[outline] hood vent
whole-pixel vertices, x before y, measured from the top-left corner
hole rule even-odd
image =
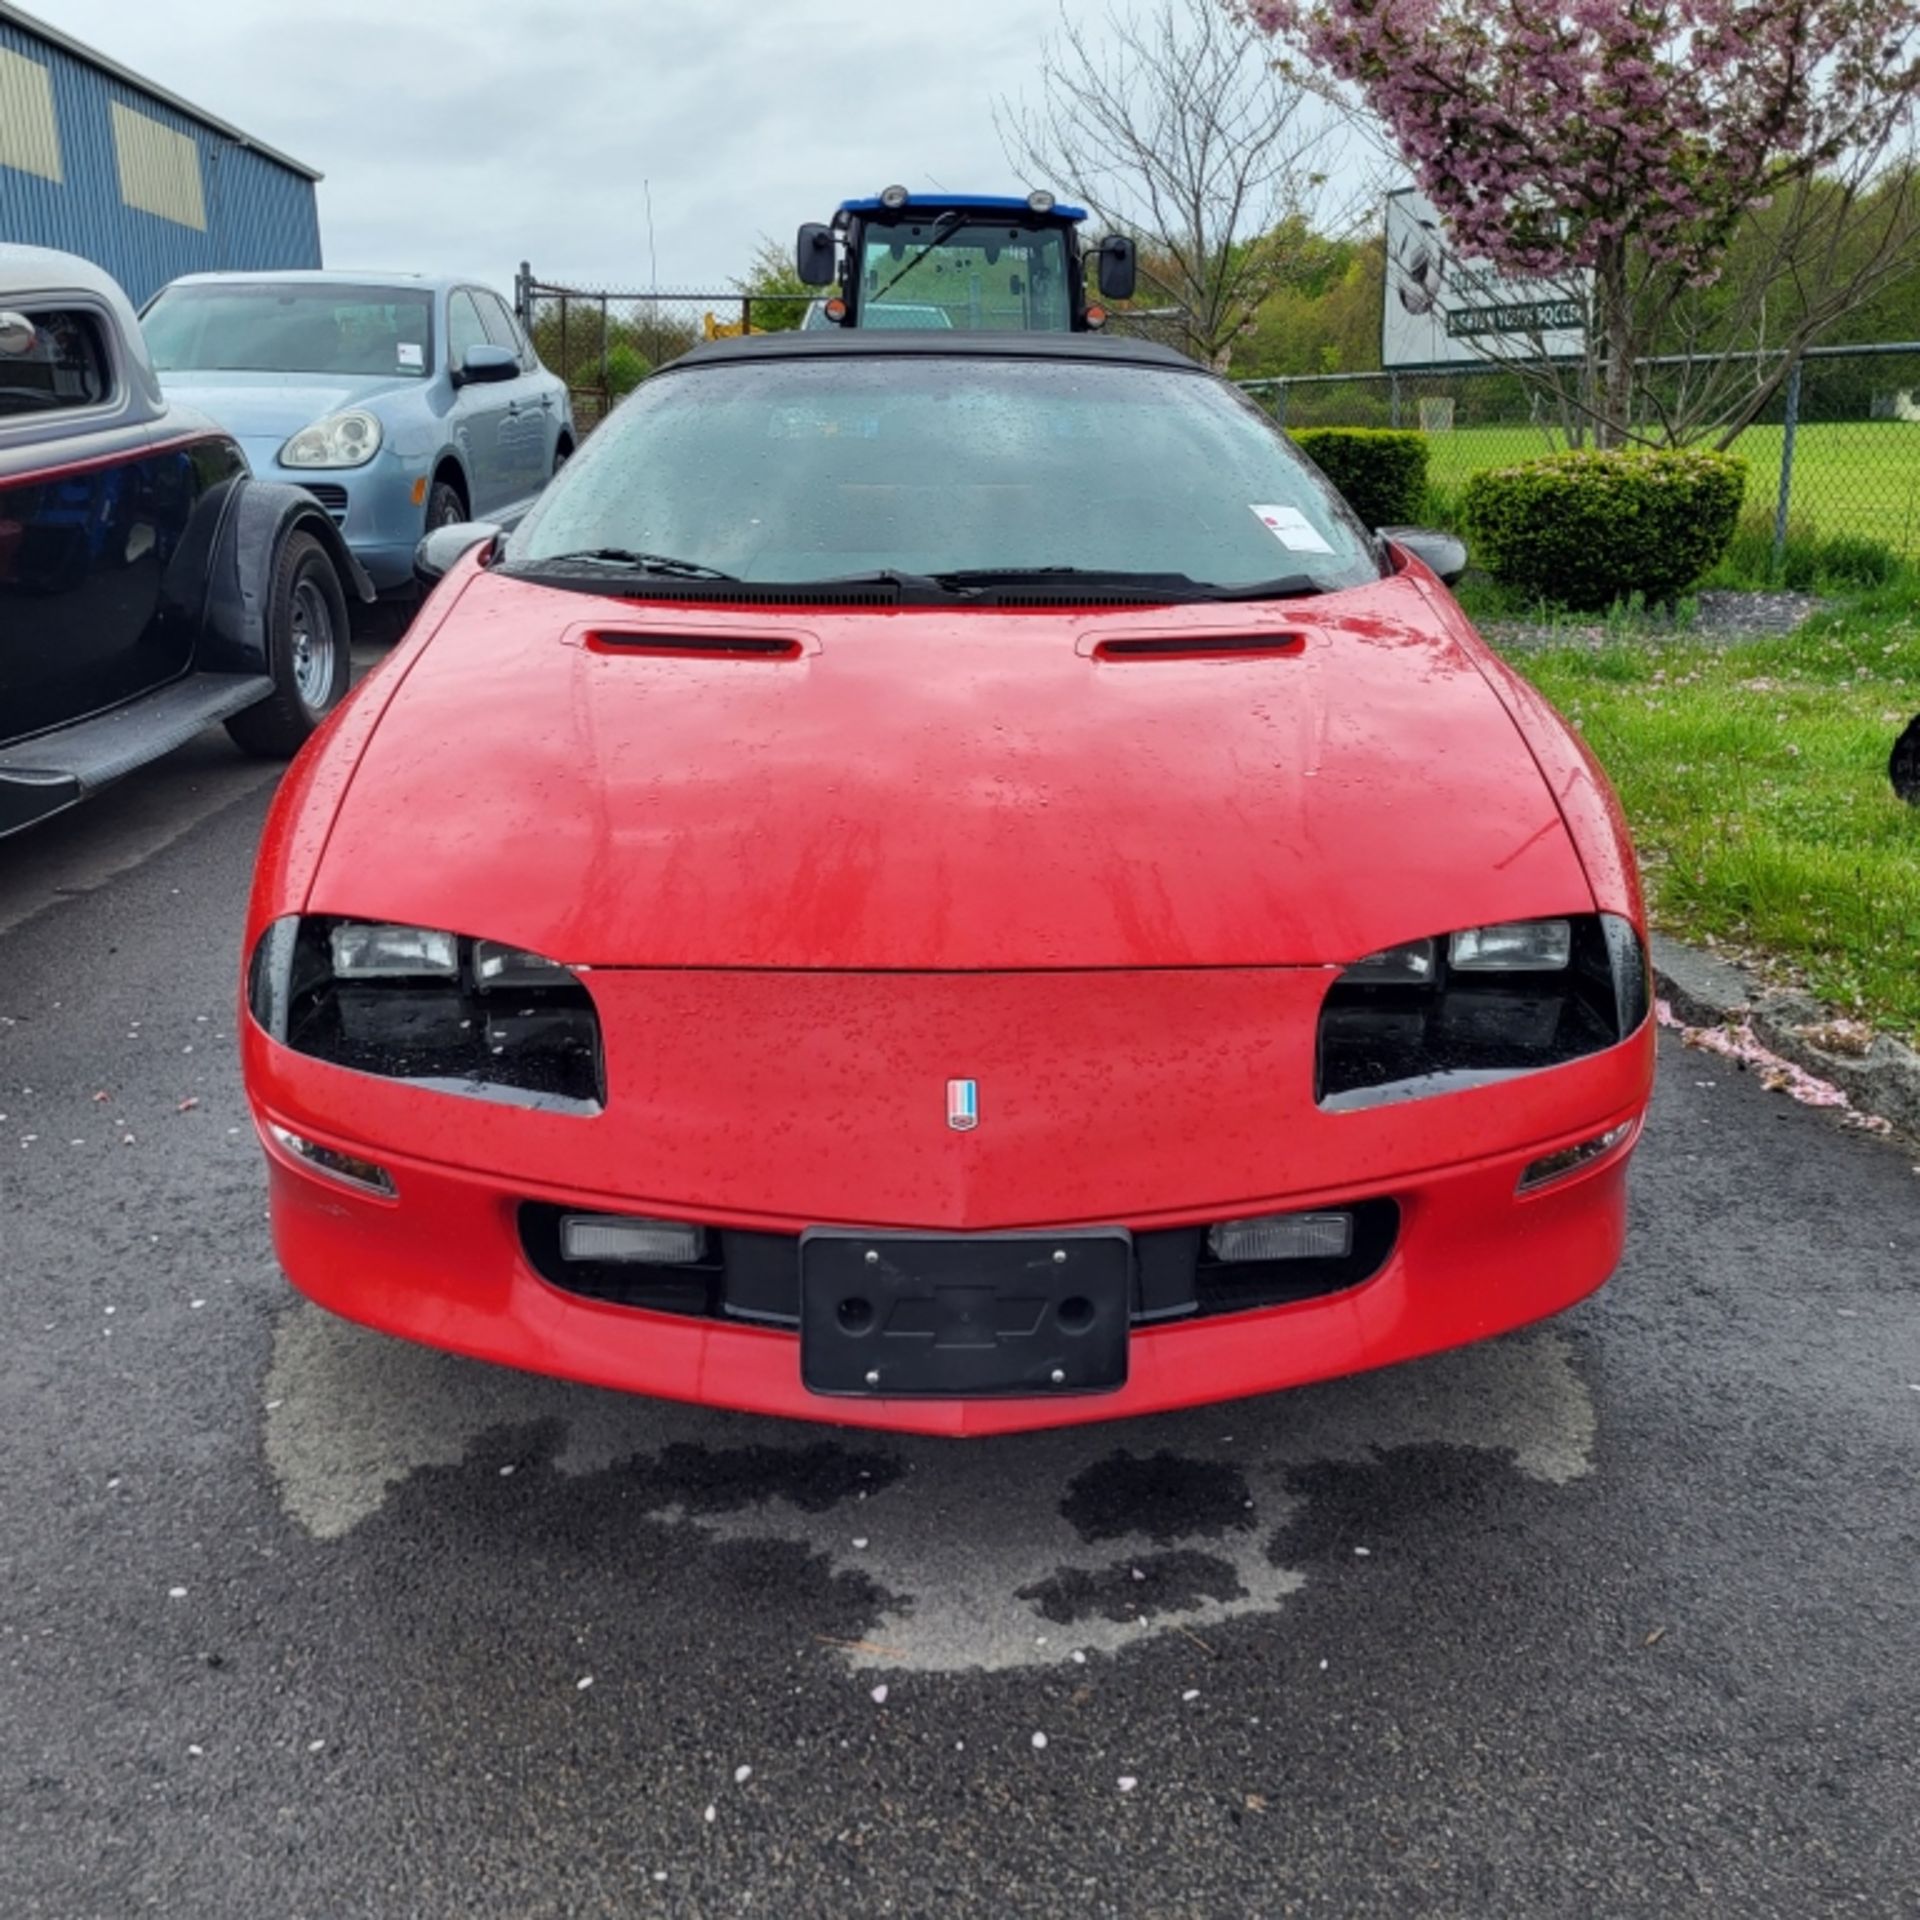
[[[1129,637],[1102,637],[1091,648],[1094,659],[1119,661],[1176,658],[1242,658],[1297,654],[1304,650],[1305,636],[1300,633],[1167,633]]]
[[[789,634],[709,632],[654,632],[604,629],[591,632],[586,639],[587,650],[607,654],[710,659],[717,658],[787,660],[799,659],[807,648],[801,637]]]

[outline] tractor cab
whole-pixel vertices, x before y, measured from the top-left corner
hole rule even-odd
[[[1085,210],[1058,204],[1044,191],[1025,198],[915,194],[895,185],[874,197],[843,202],[829,224],[809,223],[799,230],[796,260],[803,284],[840,289],[811,307],[805,325],[946,330],[1089,331],[1107,319],[1103,301],[1127,299],[1134,289],[1136,265],[1133,241],[1113,234],[1089,252],[1079,244]],[[1098,300],[1089,300],[1085,271],[1090,258],[1097,263]]]

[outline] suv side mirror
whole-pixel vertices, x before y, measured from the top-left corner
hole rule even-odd
[[[1401,547],[1421,561],[1449,587],[1456,584],[1468,568],[1468,553],[1465,543],[1455,535],[1439,530],[1402,526],[1390,526],[1377,529],[1379,536]]]
[[[518,357],[511,349],[487,343],[479,343],[469,347],[462,366],[452,371],[452,385],[459,387],[467,384],[499,382],[517,378],[521,371]]]
[[[806,223],[799,228],[795,254],[797,274],[802,284],[810,286],[827,286],[834,280],[835,246],[831,229],[823,223]]]
[[[1121,301],[1131,298],[1136,288],[1137,256],[1134,241],[1127,236],[1112,234],[1103,239],[1097,251],[1097,282],[1101,296],[1108,301]]]
[[[471,522],[441,526],[426,534],[416,547],[413,564],[414,579],[423,591],[429,590],[469,551],[477,545],[494,542],[504,530],[495,523]]]

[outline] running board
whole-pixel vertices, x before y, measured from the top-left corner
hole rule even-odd
[[[208,726],[237,714],[271,695],[275,686],[270,676],[196,673],[94,718],[41,735],[0,752],[0,836],[60,810],[139,767],[183,745]]]

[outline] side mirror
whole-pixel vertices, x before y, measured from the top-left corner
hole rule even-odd
[[[1097,285],[1104,300],[1121,301],[1131,298],[1135,290],[1137,270],[1137,254],[1134,241],[1125,235],[1108,235],[1101,243],[1097,252]]]
[[[498,382],[517,378],[521,371],[518,356],[509,348],[481,342],[470,347],[461,366],[452,372],[452,382],[457,387],[469,384]]]
[[[797,274],[802,284],[810,286],[827,286],[834,280],[835,246],[831,229],[823,223],[806,223],[799,228],[795,254]]]
[[[1423,563],[1451,588],[1462,576],[1468,567],[1468,553],[1465,543],[1455,535],[1439,530],[1402,526],[1388,526],[1377,530],[1381,537],[1401,547]]]
[[[502,535],[503,529],[495,523],[471,522],[441,526],[426,534],[416,547],[413,564],[414,580],[424,590],[429,590],[468,552],[478,545],[491,543]]]
[[[36,330],[33,323],[26,315],[13,311],[0,310],[0,355],[12,357],[22,356],[31,351],[36,341]]]

